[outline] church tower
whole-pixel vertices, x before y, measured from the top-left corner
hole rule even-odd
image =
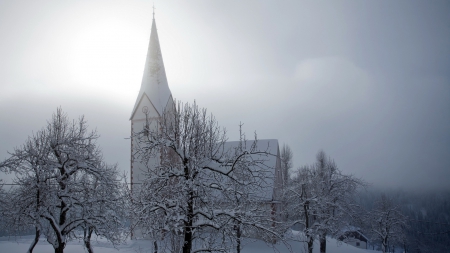
[[[174,110],[174,103],[171,92],[168,85],[158,36],[154,15],[153,11],[153,16],[150,39],[147,54],[141,86],[130,118],[131,124],[131,135],[132,135],[143,130],[148,119],[150,123],[150,128],[155,129],[158,127],[159,121],[164,111],[169,110]],[[136,183],[142,180],[142,171],[145,169],[143,165],[133,157],[136,147],[136,141],[131,137],[131,184]],[[155,160],[153,163],[160,162]]]

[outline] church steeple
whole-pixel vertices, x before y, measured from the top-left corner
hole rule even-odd
[[[147,96],[153,106],[159,115],[161,115],[169,102],[172,98],[171,92],[168,85],[161,50],[156,25],[154,7],[153,8],[153,16],[151,32],[144,71],[140,90],[132,112],[131,120],[144,96]]]
[[[155,19],[155,8],[153,3],[153,22]]]

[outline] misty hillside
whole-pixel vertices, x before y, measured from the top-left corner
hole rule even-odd
[[[376,199],[383,193],[389,196],[398,206],[403,214],[407,217],[407,226],[404,233],[406,237],[404,241],[395,243],[400,248],[406,247],[407,252],[421,252],[425,253],[440,252],[446,252],[450,247],[450,192],[446,191],[415,191],[417,192],[398,190],[381,190],[371,189],[373,190],[360,192],[359,197],[359,204],[366,210],[371,210]]]

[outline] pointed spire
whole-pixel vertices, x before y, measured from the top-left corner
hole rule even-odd
[[[144,94],[148,97],[160,116],[167,105],[169,99],[171,99],[171,92],[168,85],[161,50],[156,26],[156,22],[154,18],[154,6],[153,9],[153,16],[151,32],[143,76],[141,86],[137,100],[133,109],[132,116],[136,110],[141,99]]]
[[[153,5],[153,20],[155,20],[155,11],[154,2]]]

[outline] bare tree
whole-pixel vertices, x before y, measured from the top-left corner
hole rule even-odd
[[[82,117],[77,121],[70,121],[59,107],[46,127],[29,137],[25,144],[12,152],[10,157],[0,164],[2,170],[15,173],[16,177],[14,182],[20,186],[13,190],[11,208],[8,213],[12,219],[12,224],[19,226],[25,226],[34,225],[36,232],[35,239],[30,247],[29,252],[31,252],[39,239],[40,234],[44,234],[50,244],[54,247],[55,253],[62,253],[68,241],[76,236],[76,230],[86,224],[98,231],[105,231],[101,234],[111,241],[116,241],[118,237],[113,235],[105,230],[113,219],[113,223],[119,219],[116,207],[111,205],[112,198],[106,198],[107,194],[102,193],[108,187],[114,190],[117,186],[114,181],[117,173],[116,167],[107,166],[103,162],[101,153],[96,144],[97,135],[96,131],[88,132],[86,122]],[[87,197],[85,194],[87,188],[90,192]]]
[[[258,148],[257,141],[241,141],[234,144],[227,143],[225,131],[221,129],[213,116],[208,115],[205,109],[200,109],[194,104],[179,105],[175,112],[164,112],[156,129],[148,129],[134,135],[138,147],[134,157],[146,165],[145,178],[139,186],[133,188],[133,198],[135,221],[146,236],[161,238],[169,232],[179,236],[182,242],[182,251],[186,253],[201,251],[226,251],[233,242],[239,246],[241,233],[255,233],[282,237],[272,225],[275,221],[271,216],[271,201],[265,202],[261,195],[265,193],[264,189],[272,188],[269,177],[273,177],[273,168],[268,168],[265,162],[272,154]]]
[[[392,199],[383,194],[382,194],[379,200],[375,203],[374,209],[372,210],[366,215],[365,220],[369,229],[370,234],[373,239],[381,242],[382,248],[382,252],[384,253],[388,251],[389,242],[400,242],[404,240],[405,234],[405,229],[407,226],[407,217],[401,213],[399,206],[398,206],[393,203]]]

